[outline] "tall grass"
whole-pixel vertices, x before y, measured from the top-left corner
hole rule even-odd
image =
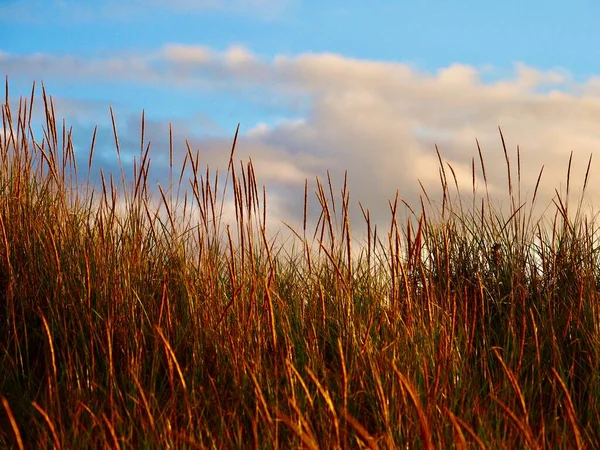
[[[435,204],[424,191],[422,202],[414,209],[397,198],[390,202],[391,228],[381,233],[363,208],[365,224],[352,224],[352,229],[367,228],[365,247],[353,248],[347,185],[338,194],[329,179],[317,184],[315,195],[322,213],[314,229],[307,229],[308,184],[305,189],[304,223],[293,252],[268,236],[265,194],[257,185],[252,164],[237,165],[233,146],[224,185],[188,146],[182,169],[173,172],[173,147],[170,151],[172,187],[151,191],[148,181],[150,148],[142,121],[139,159],[134,163],[133,178],[102,173],[96,190],[91,187],[95,132],[86,169],[78,168],[70,131],[56,121],[52,97],[42,93],[45,122],[41,138],[35,137],[31,123],[35,95],[20,101],[16,116],[10,111],[7,82],[0,153],[0,446],[23,448],[546,448],[600,447],[599,309],[599,247],[594,219],[581,213],[581,202],[572,211],[566,199],[557,194],[552,207],[539,219],[533,213],[534,205],[520,200],[520,157],[515,172],[505,147],[510,205],[506,217],[487,195],[458,195],[453,168],[439,159],[443,202]],[[221,222],[225,185],[235,199],[235,223]],[[473,187],[478,165],[487,187],[486,168],[479,150],[479,160],[473,160]],[[116,152],[121,154],[116,124],[113,119]]]

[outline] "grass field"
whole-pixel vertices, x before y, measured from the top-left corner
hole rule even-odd
[[[103,174],[95,191],[88,184],[95,154],[92,142],[87,167],[77,167],[69,130],[56,121],[52,99],[44,93],[41,104],[23,98],[18,111],[10,111],[7,84],[0,157],[0,447],[29,448],[491,448],[600,448],[600,244],[594,218],[584,214],[559,194],[541,217],[535,216],[533,202],[520,203],[520,161],[512,167],[506,150],[510,211],[504,215],[484,193],[477,202],[456,196],[454,170],[440,158],[441,202],[436,204],[424,191],[421,204],[406,206],[398,198],[390,202],[390,229],[376,229],[364,204],[364,223],[349,223],[349,191],[325,180],[316,187],[316,200],[307,185],[303,227],[295,231],[295,246],[284,246],[268,234],[265,192],[257,186],[252,164],[239,165],[232,147],[230,167],[219,181],[190,148],[182,168],[172,168],[173,188],[148,187],[149,149],[141,126],[140,153],[131,179]],[[236,223],[220,222],[223,198],[231,192],[235,201]],[[307,229],[306,202],[318,201],[322,213],[315,228]],[[35,138],[31,123],[32,107],[45,109],[46,124]],[[357,247],[350,230],[367,229],[364,247]],[[482,186],[487,183],[480,151],[472,170],[483,173]],[[190,170],[196,175],[189,181],[179,174]],[[121,153],[115,124],[115,151]],[[177,189],[190,194],[172,198]]]

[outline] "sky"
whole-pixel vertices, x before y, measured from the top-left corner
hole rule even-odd
[[[270,222],[298,224],[303,212],[305,179],[314,192],[316,176],[323,180],[328,171],[338,192],[347,173],[354,218],[360,217],[358,203],[369,209],[375,222],[390,216],[388,200],[397,195],[418,207],[422,184],[433,198],[440,190],[437,145],[444,160],[453,168],[462,189],[472,190],[472,158],[478,158],[476,138],[486,161],[489,193],[502,204],[507,202],[507,170],[498,127],[502,129],[516,178],[516,149],[519,144],[523,201],[531,199],[540,169],[544,168],[538,203],[548,205],[557,191],[564,192],[569,154],[573,152],[571,183],[581,186],[589,157],[600,149],[600,3],[580,0],[569,2],[508,0],[500,2],[430,0],[426,2],[259,0],[0,0],[0,74],[8,76],[12,101],[30,93],[33,81],[44,86],[55,102],[57,114],[72,126],[76,150],[85,162],[95,124],[99,127],[94,164],[106,170],[117,170],[109,107],[114,109],[126,165],[139,153],[141,110],[145,111],[147,139],[152,139],[153,181],[167,186],[169,123],[175,135],[175,165],[182,163],[186,151],[185,140],[200,151],[201,165],[225,170],[236,126],[241,124],[236,159],[252,159],[259,185],[266,185]],[[588,195],[590,203],[600,204],[599,174],[594,161]],[[482,190],[481,171],[478,167],[478,191]]]

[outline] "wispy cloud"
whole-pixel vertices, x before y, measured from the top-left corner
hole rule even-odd
[[[166,5],[170,8],[176,8],[193,11],[209,9],[218,9],[224,11],[229,11],[236,12],[247,11],[253,9],[267,9],[280,12],[284,7],[290,3],[290,0],[150,0],[150,4]]]
[[[304,116],[274,124],[244,124],[246,132],[240,142],[239,157],[252,156],[260,180],[270,187],[282,217],[301,213],[303,179],[324,176],[328,168],[338,186],[347,169],[354,200],[370,207],[375,218],[387,217],[387,201],[398,190],[402,197],[415,205],[421,193],[417,178],[434,194],[439,191],[438,162],[434,147],[436,143],[453,168],[461,185],[470,189],[472,157],[477,155],[475,139],[479,139],[487,165],[489,186],[492,194],[506,193],[506,166],[497,127],[502,126],[514,167],[516,163],[515,146],[520,143],[523,189],[531,198],[540,166],[545,165],[545,174],[541,189],[543,201],[548,202],[556,187],[564,183],[569,152],[575,151],[573,180],[582,179],[588,156],[600,147],[600,84],[596,78],[577,83],[565,70],[542,71],[517,63],[510,78],[488,81],[489,69],[457,64],[429,73],[401,63],[360,60],[333,54],[304,54],[263,59],[240,45],[222,51],[202,46],[169,45],[146,55],[121,54],[108,59],[84,59],[46,54],[34,55],[1,55],[0,62],[10,76],[44,78],[58,77],[80,83],[111,79],[116,83],[124,81],[169,86],[173,89],[205,89],[235,92],[240,102],[253,102],[258,88],[264,97],[272,97],[291,102],[301,98],[306,104]],[[202,149],[203,160],[210,165],[227,165],[223,150],[230,141],[206,139],[185,128],[177,132],[189,138],[195,147]],[[600,201],[600,190],[592,189],[591,195]]]
[[[256,18],[273,19],[283,14],[290,5],[293,0],[130,0],[126,1],[114,0],[99,0],[95,1],[77,0],[8,0],[0,3],[0,22],[4,20],[27,22],[37,22],[46,21],[49,13],[54,20],[83,22],[101,19],[116,20],[127,20],[145,17],[149,12],[163,11],[170,14],[175,13],[196,14],[208,12],[216,12],[226,14],[248,14]]]

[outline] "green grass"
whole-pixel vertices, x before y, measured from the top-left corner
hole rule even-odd
[[[316,197],[322,213],[314,229],[308,229],[306,211],[311,198],[306,187],[305,219],[291,247],[268,235],[265,192],[256,185],[252,163],[237,166],[233,145],[228,173],[219,180],[189,147],[182,169],[170,174],[175,186],[152,197],[148,186],[149,150],[142,121],[140,151],[131,180],[103,174],[96,190],[87,184],[93,171],[94,143],[84,173],[77,168],[69,130],[55,120],[52,98],[43,93],[46,122],[40,139],[31,130],[32,99],[22,99],[16,116],[9,109],[7,83],[0,156],[0,447],[33,448],[596,448],[600,447],[599,242],[594,217],[583,215],[580,202],[572,208],[560,194],[540,218],[534,214],[534,202],[521,202],[520,159],[515,173],[505,149],[510,211],[504,215],[487,196],[457,195],[453,168],[440,159],[441,203],[435,204],[424,190],[421,205],[403,205],[400,198],[390,202],[391,228],[379,231],[364,208],[365,223],[349,223],[349,193],[345,185],[337,196],[329,180],[317,186]],[[223,200],[232,193],[236,202],[236,222],[220,222]],[[487,188],[482,152],[473,163],[473,187],[479,171]],[[368,230],[363,248],[357,247],[350,230]],[[121,153],[115,125],[116,151]]]

